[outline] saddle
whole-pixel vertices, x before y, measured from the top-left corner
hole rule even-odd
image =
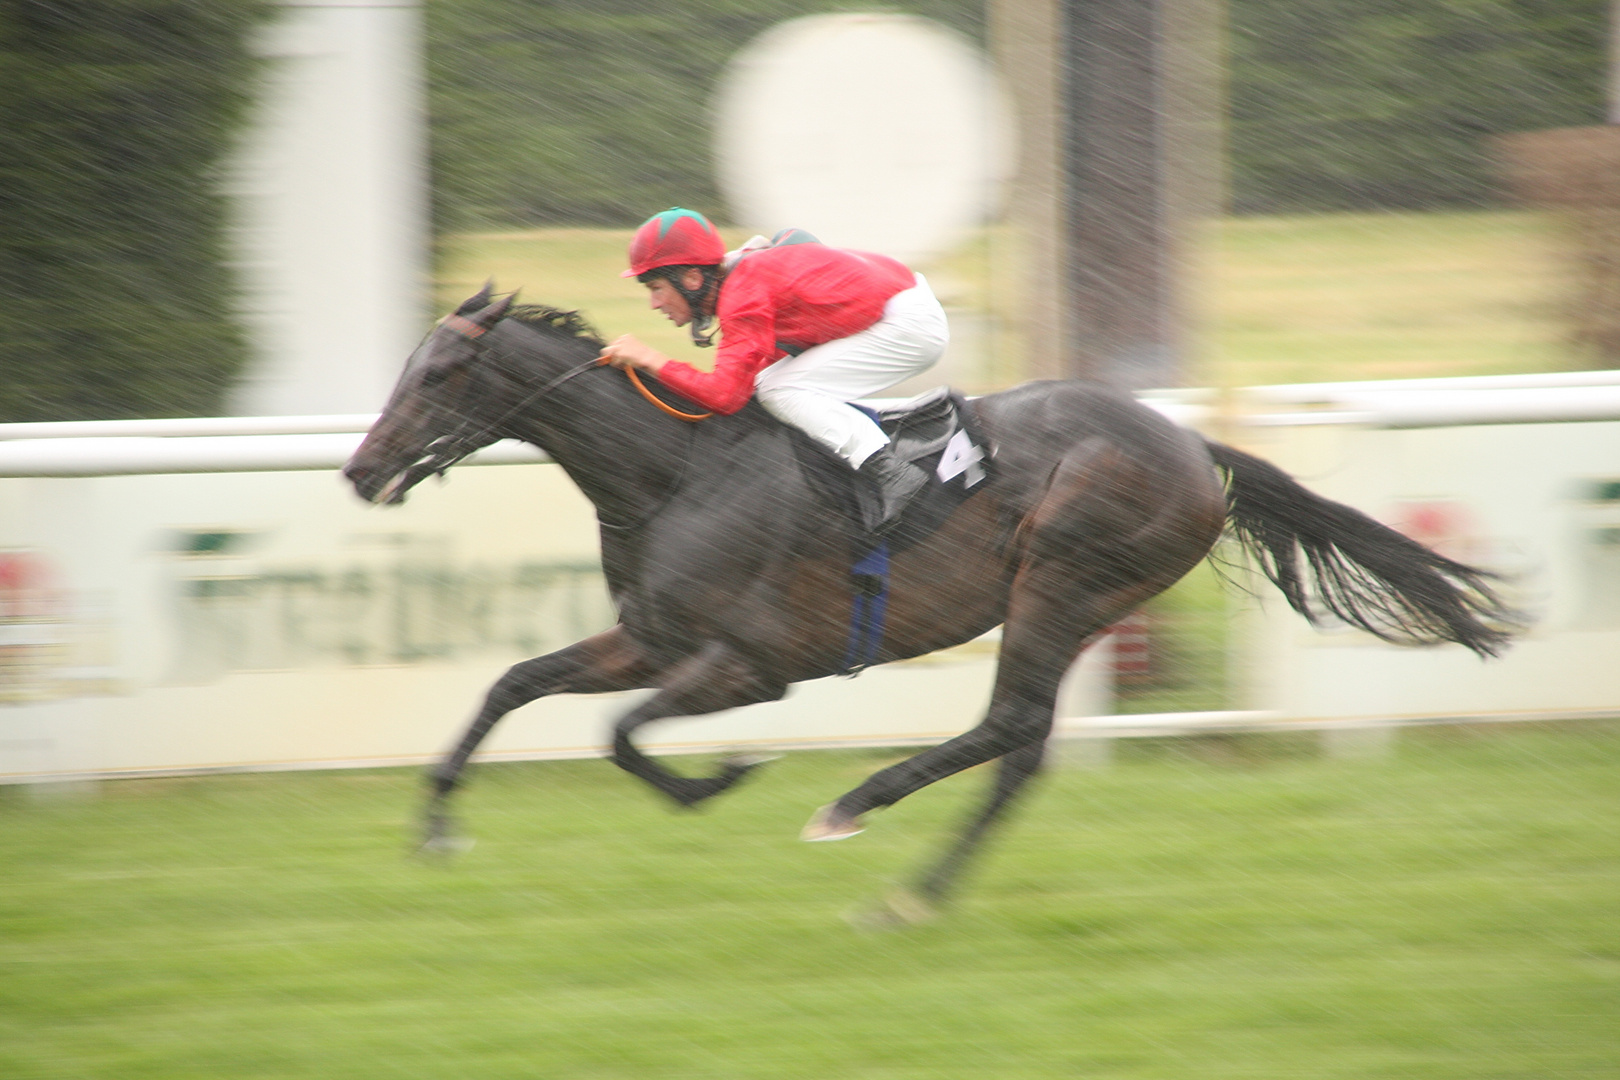
[[[993,447],[978,427],[971,403],[952,389],[940,387],[898,405],[876,410],[857,405],[888,433],[894,454],[930,473],[931,483],[907,507],[898,526],[887,535],[890,551],[901,551],[932,535],[961,503],[993,478]],[[876,497],[863,481],[838,457],[795,429],[791,429],[804,471],[815,487],[860,522],[862,502]]]
[[[961,476],[963,490],[974,488],[986,478],[991,449],[979,431],[966,399],[948,387],[939,387],[901,404],[873,412],[878,423],[890,437],[893,452],[904,460],[919,464],[926,461],[942,484],[948,484]]]

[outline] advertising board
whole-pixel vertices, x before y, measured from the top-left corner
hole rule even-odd
[[[1249,675],[1252,707],[1286,718],[1387,718],[1593,715],[1620,709],[1620,704],[1620,535],[1620,421],[1588,421],[1575,423],[1505,423],[1399,428],[1344,424],[1300,424],[1249,428],[1243,433],[1246,447],[1276,462],[1320,494],[1351,504],[1445,554],[1502,573],[1501,590],[1530,620],[1530,629],[1500,658],[1483,662],[1459,646],[1419,649],[1397,647],[1345,626],[1314,629],[1292,614],[1268,585],[1255,590],[1261,602],[1249,623],[1243,669]]]
[[[492,681],[510,664],[560,647],[612,624],[616,617],[600,576],[593,510],[555,465],[525,464],[458,469],[444,486],[428,483],[400,508],[367,507],[332,471],[0,478],[0,782],[233,768],[306,768],[427,762],[452,742]],[[785,701],[649,726],[640,738],[653,750],[936,742],[975,723],[988,702],[996,643],[985,639],[923,659],[797,686]],[[593,756],[604,752],[612,719],[633,704],[631,693],[543,699],[509,716],[484,746],[490,758]]]

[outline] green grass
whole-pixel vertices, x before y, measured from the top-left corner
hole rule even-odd
[[[939,784],[875,819],[868,833],[846,844],[805,846],[793,838],[808,812],[889,758],[857,753],[792,754],[707,813],[673,815],[603,761],[483,767],[462,806],[479,846],[448,868],[401,857],[418,778],[408,771],[252,775],[108,783],[96,799],[0,798],[0,1075],[17,1080],[261,1077],[852,1080],[1083,1078],[1533,1080],[1614,1077],[1620,1020],[1620,729],[1592,726],[1408,732],[1395,758],[1378,764],[1324,760],[1299,738],[1214,739],[1125,745],[1111,771],[1054,770],[948,918],[901,933],[855,933],[840,918],[931,852],[944,825],[978,793],[983,773]]]
[[[1299,382],[1458,376],[1536,372],[1581,366],[1565,343],[1563,248],[1558,221],[1549,214],[1522,211],[1338,214],[1224,221],[1210,257],[1204,356],[1188,381],[1195,385],[1236,386]]]

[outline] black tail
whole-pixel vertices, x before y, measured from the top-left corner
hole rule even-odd
[[[1498,655],[1523,625],[1523,619],[1505,605],[1489,585],[1497,575],[1447,558],[1352,508],[1312,493],[1274,465],[1220,443],[1208,442],[1208,450],[1228,480],[1228,527],[1296,611],[1317,625],[1320,617],[1316,604],[1335,617],[1392,643],[1414,645],[1460,643],[1483,657]]]

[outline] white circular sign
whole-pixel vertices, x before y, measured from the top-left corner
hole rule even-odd
[[[768,234],[789,226],[803,228],[827,243],[916,260],[948,249],[970,228],[989,218],[1013,161],[1012,113],[981,53],[961,36],[927,19],[895,14],[836,14],[795,19],[771,29],[734,57],[716,100],[718,177],[739,224]]]

